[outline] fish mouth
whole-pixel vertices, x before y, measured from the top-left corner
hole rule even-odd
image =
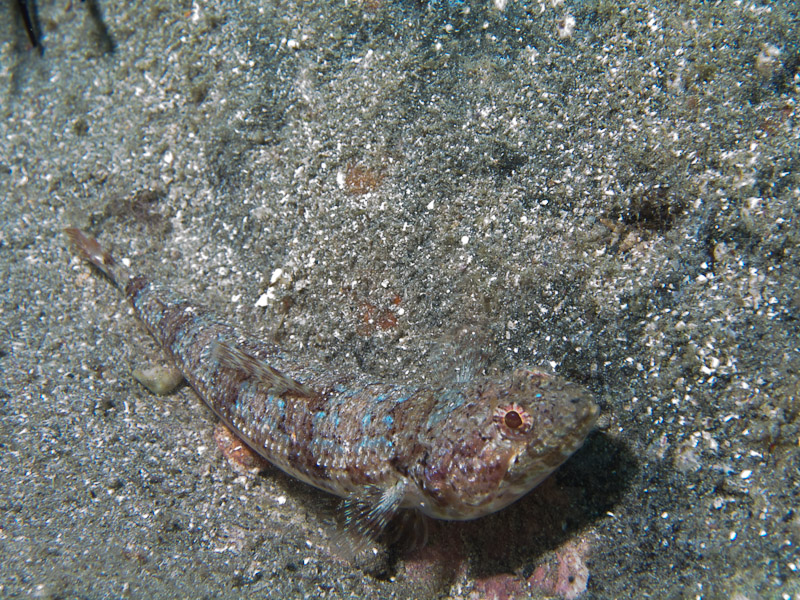
[[[584,397],[577,397],[572,400],[573,405],[572,418],[563,420],[560,427],[556,426],[550,433],[550,444],[546,445],[553,451],[558,450],[567,457],[579,449],[588,435],[594,427],[600,414],[599,406],[590,398]]]
[[[578,415],[576,425],[571,429],[566,437],[567,440],[571,440],[572,449],[569,454],[573,453],[582,445],[589,433],[593,430],[600,415],[600,407],[591,399],[586,399],[583,406]]]

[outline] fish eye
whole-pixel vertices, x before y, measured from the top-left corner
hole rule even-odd
[[[531,429],[533,420],[529,413],[517,403],[499,405],[494,412],[493,419],[499,426],[502,433],[508,437],[518,437],[525,434]]]
[[[517,411],[509,410],[504,417],[504,421],[505,425],[511,429],[517,429],[521,427],[523,423],[522,418]]]

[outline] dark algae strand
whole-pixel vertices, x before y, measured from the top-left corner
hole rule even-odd
[[[456,520],[474,519],[502,509],[530,491],[579,448],[597,420],[599,410],[587,389],[546,372],[522,368],[500,377],[477,377],[454,386],[415,386],[376,381],[363,373],[337,371],[308,357],[288,355],[275,345],[251,338],[200,305],[187,300],[122,266],[95,240],[76,228],[65,230],[80,255],[106,275],[123,292],[146,327],[203,401],[256,452],[289,474],[313,486],[346,499],[346,527],[372,538],[402,509],[414,509],[434,518]]]

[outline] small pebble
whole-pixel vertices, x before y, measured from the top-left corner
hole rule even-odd
[[[156,365],[141,369],[135,369],[132,374],[135,379],[149,390],[158,395],[167,395],[175,391],[184,379],[182,374],[177,368],[161,365]]]

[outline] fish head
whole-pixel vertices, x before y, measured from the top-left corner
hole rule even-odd
[[[540,370],[520,369],[501,379],[480,379],[467,384],[463,390],[443,390],[426,422],[420,424],[420,445],[425,449],[411,473],[418,490],[417,507],[433,518],[461,520],[477,518],[504,508],[532,490],[580,447],[597,420],[599,409],[586,388]]]

